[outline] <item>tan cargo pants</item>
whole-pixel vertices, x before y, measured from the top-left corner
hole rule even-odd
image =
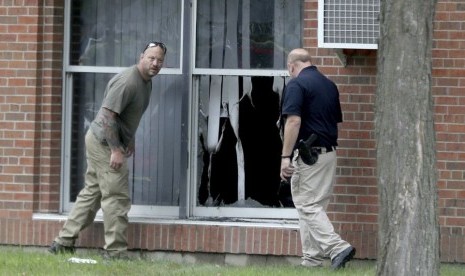
[[[331,197],[336,168],[336,152],[323,153],[319,155],[317,163],[310,166],[304,164],[299,156],[297,150],[294,156],[293,163],[295,170],[291,178],[291,190],[294,203],[299,215],[299,219],[303,258],[309,266],[321,266],[324,257],[330,257],[331,259],[350,246],[350,244],[342,239],[334,230],[333,226],[326,214],[326,209]]]
[[[87,169],[85,176],[85,186],[80,192],[69,216],[58,236],[55,241],[66,246],[72,246],[77,238],[80,232],[94,221],[97,212],[101,207],[103,212],[105,245],[104,247],[110,255],[118,255],[127,251],[127,237],[128,215],[131,205],[129,195],[127,162],[123,162],[123,166],[118,170],[114,170],[109,166],[111,151],[109,147],[99,142],[90,130],[86,134],[85,141],[86,147]]]

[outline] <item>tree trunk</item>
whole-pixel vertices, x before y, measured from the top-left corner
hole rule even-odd
[[[378,69],[377,78],[378,84],[375,105],[375,128],[377,143],[377,169],[380,206],[379,219],[379,241],[377,275],[439,275],[439,226],[438,222],[435,144],[431,87],[431,69],[432,29],[436,0],[381,0],[380,33],[378,52]]]

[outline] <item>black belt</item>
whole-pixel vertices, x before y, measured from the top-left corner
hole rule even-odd
[[[322,154],[331,152],[336,150],[336,147],[334,146],[330,146],[328,147],[313,147],[311,148],[315,150],[319,153],[317,154]]]

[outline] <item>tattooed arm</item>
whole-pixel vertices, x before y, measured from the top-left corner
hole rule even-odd
[[[109,146],[111,150],[110,167],[114,169],[120,169],[124,161],[125,151],[124,147],[121,142],[119,135],[118,114],[106,108],[102,107],[98,115],[100,116],[100,121],[102,122],[102,126],[105,139]]]

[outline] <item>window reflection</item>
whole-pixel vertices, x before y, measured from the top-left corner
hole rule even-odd
[[[129,179],[130,191],[133,204],[141,205],[178,206],[180,185],[183,180],[180,173],[181,147],[181,117],[179,113],[181,109],[183,94],[187,91],[186,84],[182,76],[157,75],[153,80],[153,89],[148,109],[143,116],[136,134],[136,147],[134,155],[129,160],[130,175]],[[84,139],[91,122],[97,113],[102,101],[106,84],[114,74],[91,73],[75,73],[73,85],[72,126],[71,145],[70,196],[71,203],[75,201],[77,195],[84,185],[84,176],[86,168]]]
[[[182,1],[150,0],[73,0],[71,10],[72,15],[71,46],[70,65],[105,66],[127,67],[135,63],[144,46],[150,41],[163,41],[169,50],[170,54],[167,58],[165,67],[179,67],[180,63],[181,19],[181,10]]]
[[[127,67],[135,64],[147,43],[151,41],[162,41],[168,49],[164,62],[164,67],[180,68],[182,0],[71,0],[70,56],[70,65]],[[136,151],[129,161],[130,173],[130,191],[133,205],[179,206],[179,188],[184,176],[179,172],[181,164],[181,137],[183,114],[186,108],[184,98],[188,90],[188,78],[184,75],[162,75],[156,76],[153,80],[153,89],[149,106],[140,123],[136,136]],[[84,136],[101,105],[106,84],[115,73],[101,73],[103,68],[96,68],[96,73],[71,73],[73,81],[72,90],[65,92],[72,98],[71,115],[71,135],[69,181],[65,179],[65,184],[70,186],[70,201],[74,202],[78,193],[84,185],[83,175],[86,169]]]
[[[260,69],[273,69],[282,70],[286,64],[287,53],[292,49],[301,46],[301,15],[302,11],[301,0],[199,0],[197,10],[196,55],[196,68]]]

